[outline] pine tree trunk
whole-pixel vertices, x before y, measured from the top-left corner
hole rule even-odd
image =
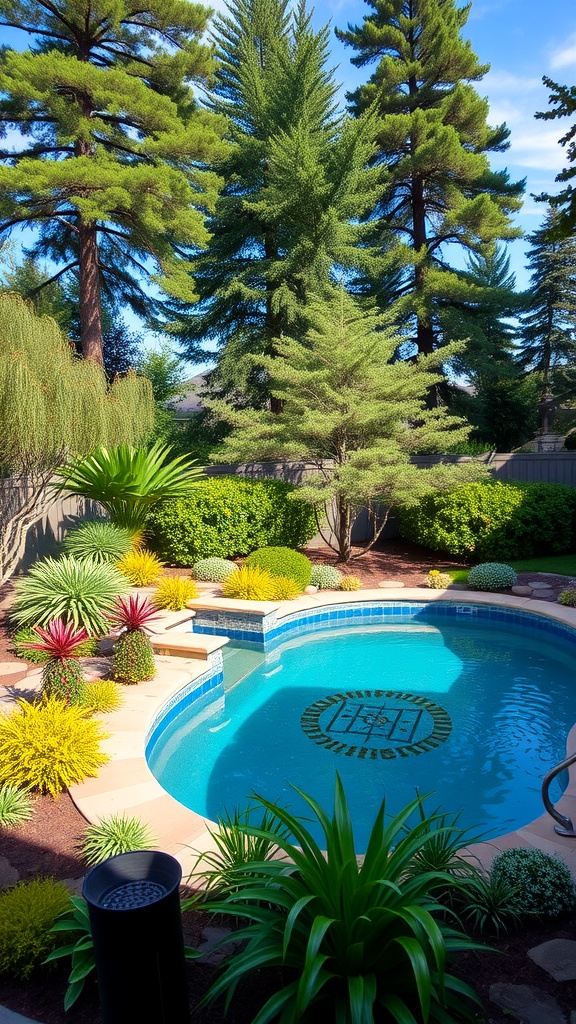
[[[85,359],[89,359],[103,366],[103,346],[100,293],[99,263],[96,225],[93,221],[85,222],[81,216],[78,223],[79,235],[79,263],[80,293],[79,297],[80,333],[82,353]]]
[[[338,553],[337,563],[345,563],[349,561],[351,556],[351,532],[352,524],[350,507],[341,498],[337,498],[337,509]]]

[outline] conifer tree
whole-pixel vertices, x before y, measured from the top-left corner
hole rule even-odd
[[[0,130],[21,129],[24,143],[17,153],[7,150],[0,152],[0,234],[21,226],[34,226],[40,234],[34,252],[57,263],[53,281],[73,271],[79,280],[80,330],[83,356],[103,363],[100,291],[104,287],[145,316],[162,306],[151,297],[150,281],[173,298],[190,302],[195,296],[187,258],[192,248],[206,244],[205,213],[213,207],[217,179],[203,165],[221,149],[217,119],[194,102],[191,85],[205,82],[213,67],[210,47],[201,42],[209,10],[186,0],[122,0],[93,3],[88,0],[0,0],[0,25],[20,28],[31,35],[32,48],[22,53],[6,47],[0,55]]]
[[[351,543],[353,522],[361,509],[367,509],[373,524],[373,535],[360,553],[376,543],[387,518],[377,514],[373,502],[410,504],[435,489],[478,477],[478,467],[471,463],[458,466],[440,464],[425,470],[410,463],[411,453],[442,452],[466,438],[469,426],[444,408],[426,409],[428,390],[442,379],[440,352],[399,363],[394,357],[401,340],[382,314],[366,309],[340,287],[308,304],[311,325],[300,340],[287,336],[276,340],[273,353],[261,359],[281,411],[234,409],[230,403],[211,402],[212,411],[234,428],[217,453],[219,461],[251,461],[264,458],[305,461],[316,465],[317,473],[296,493],[326,513],[331,532],[326,538],[343,563],[353,557]]]
[[[554,386],[554,376],[563,365],[573,362],[576,355],[576,236],[563,237],[556,231],[560,215],[556,210],[549,209],[541,227],[529,236],[528,268],[531,272],[529,293],[530,303],[522,322],[520,363],[525,370],[538,372],[541,380],[542,394],[548,393]]]
[[[487,153],[505,150],[509,133],[504,124],[494,129],[487,125],[488,103],[478,95],[472,83],[479,81],[489,68],[481,64],[462,34],[471,6],[457,7],[454,0],[366,0],[370,10],[362,25],[336,32],[341,40],[358,51],[351,61],[359,67],[378,63],[368,82],[349,96],[352,109],[357,115],[376,103],[383,118],[378,141],[378,160],[386,166],[390,182],[375,212],[380,219],[379,242],[387,251],[390,268],[397,276],[393,296],[400,322],[408,328],[420,353],[430,353],[443,342],[442,313],[450,304],[466,300],[467,280],[451,269],[450,259],[455,250],[480,253],[484,246],[519,234],[511,225],[509,215],[519,208],[524,183],[511,183],[506,171],[491,171]]]
[[[226,183],[209,226],[213,238],[194,264],[194,274],[201,300],[178,330],[188,359],[199,360],[207,347],[221,346],[218,368],[210,383],[257,406],[269,400],[266,378],[255,365],[244,363],[244,353],[270,352],[274,337],[301,324],[309,292],[325,287],[333,271],[369,270],[372,258],[369,248],[362,244],[368,230],[355,220],[373,207],[379,195],[380,169],[367,167],[376,130],[375,117],[370,114],[358,121],[337,116],[334,78],[328,67],[328,29],[314,31],[303,0],[292,14],[287,0],[231,0],[228,14],[216,21],[216,52],[219,64],[212,100],[214,110],[228,117],[233,148],[228,159],[218,168]]]
[[[543,194],[535,198],[548,202],[558,215],[555,225],[555,232],[560,235],[568,235],[576,231],[576,188],[569,184],[556,195]],[[559,85],[549,78],[544,77],[543,82],[550,90],[549,104],[553,105],[555,109],[536,113],[535,118],[548,120],[576,115],[576,85],[571,87]],[[576,119],[568,128],[565,134],[559,141],[565,148],[569,166],[565,168],[554,179],[559,182],[571,182],[576,176]]]

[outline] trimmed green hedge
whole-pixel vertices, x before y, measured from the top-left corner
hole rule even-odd
[[[576,489],[564,485],[492,482],[467,484],[448,492],[439,492],[422,500],[418,505],[396,509],[398,525],[403,537],[433,550],[483,561],[509,560],[549,554],[562,554],[576,550]]]
[[[265,569],[274,576],[293,580],[302,591],[310,582],[312,567],[312,563],[306,556],[293,549],[282,547],[267,547],[256,550],[249,555],[246,561],[247,565],[256,566]]]
[[[151,535],[150,545],[164,561],[181,566],[190,566],[199,559],[214,556],[225,558],[245,555],[257,548],[270,546],[303,547],[316,532],[316,523],[312,505],[289,497],[295,490],[294,486],[283,481],[267,479],[257,480],[235,477],[208,477],[195,486],[188,497],[162,502],[151,510],[147,522],[147,529]]]

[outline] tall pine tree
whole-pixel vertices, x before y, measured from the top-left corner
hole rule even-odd
[[[556,177],[557,182],[570,182],[556,195],[543,194],[535,198],[541,201],[547,201],[558,214],[555,224],[555,230],[558,235],[569,235],[576,232],[576,188],[570,183],[576,177],[576,118],[560,139],[560,144],[566,147],[567,160],[570,165],[564,168]],[[576,115],[576,86],[563,86],[544,76],[543,82],[550,90],[549,104],[555,109],[536,113],[535,118],[548,120]]]
[[[213,239],[194,264],[194,276],[202,299],[178,329],[187,357],[200,359],[206,347],[220,346],[219,364],[211,382],[241,401],[265,405],[269,396],[266,375],[243,358],[246,353],[269,353],[274,337],[301,324],[308,295],[326,286],[333,272],[348,273],[361,267],[366,273],[372,264],[372,253],[362,244],[368,230],[354,220],[372,209],[380,194],[380,169],[367,167],[376,133],[376,118],[370,114],[358,121],[336,115],[336,84],[328,67],[328,29],[314,31],[303,1],[292,14],[287,0],[232,0],[228,14],[216,22],[216,50],[219,66],[212,101],[214,111],[228,116],[233,152],[218,169],[226,183],[209,224]]]
[[[556,230],[560,214],[550,208],[541,227],[529,236],[528,268],[531,272],[529,293],[530,299],[529,309],[523,317],[520,362],[524,370],[537,372],[540,376],[543,395],[558,388],[554,378],[562,367],[573,362],[576,356],[576,236],[561,237]]]
[[[467,21],[470,5],[458,8],[454,0],[366,0],[371,10],[362,24],[336,34],[358,52],[352,62],[360,67],[378,62],[369,82],[350,95],[352,109],[357,115],[376,103],[384,120],[378,140],[378,159],[387,169],[390,181],[381,203],[374,209],[380,223],[378,238],[387,251],[391,270],[397,275],[393,293],[400,322],[409,329],[420,353],[431,353],[442,341],[442,310],[466,298],[466,280],[451,269],[450,258],[458,251],[481,252],[484,246],[520,233],[511,226],[509,215],[519,208],[524,183],[510,183],[507,172],[491,172],[487,153],[505,150],[509,133],[504,125],[493,129],[487,125],[488,105],[471,85],[487,73],[488,65],[481,65],[461,33]]]
[[[150,279],[165,295],[191,302],[195,296],[187,258],[192,248],[206,243],[205,214],[214,206],[217,178],[202,167],[221,148],[218,119],[195,104],[191,85],[205,82],[213,67],[210,47],[201,42],[209,10],[184,0],[99,0],[0,0],[0,24],[23,29],[33,39],[30,51],[4,50],[0,57],[0,130],[16,128],[23,132],[23,145],[17,154],[7,149],[0,153],[0,234],[21,226],[35,226],[40,236],[34,252],[56,262],[55,279],[72,272],[78,276],[82,354],[99,363],[103,362],[100,292],[103,286],[145,316],[162,305],[150,296]]]

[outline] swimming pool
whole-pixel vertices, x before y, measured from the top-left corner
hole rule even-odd
[[[310,792],[326,807],[331,807],[335,769],[341,774],[352,809],[359,852],[384,794],[391,813],[413,798],[416,790],[433,793],[427,807],[462,813],[460,823],[496,835],[519,828],[541,813],[540,784],[547,769],[565,756],[566,735],[576,720],[575,633],[571,629],[519,613],[456,614],[456,609],[436,604],[394,614],[394,609],[359,617],[295,624],[278,633],[270,650],[242,642],[225,650],[225,685],[219,682],[193,702],[177,707],[169,725],[157,724],[148,745],[148,763],[162,786],[184,805],[213,820],[225,810],[246,806],[253,790],[300,813],[304,807],[290,783]]]

